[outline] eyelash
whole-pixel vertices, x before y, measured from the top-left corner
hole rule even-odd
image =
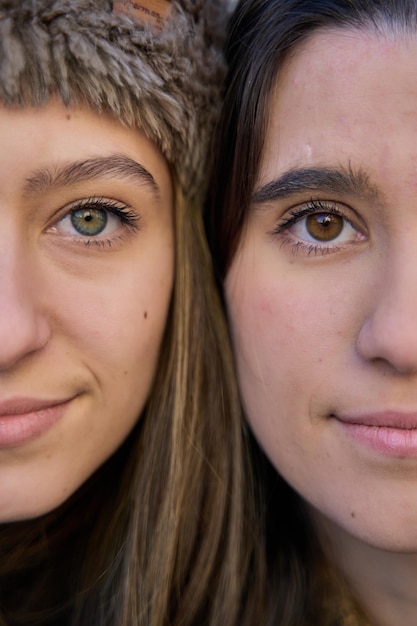
[[[343,227],[348,225],[364,238],[364,236],[361,230],[356,226],[352,222],[333,202],[326,202],[311,199],[309,203],[300,208],[294,209],[290,212],[290,217],[285,218],[268,234],[275,238],[283,235],[294,225],[300,222],[303,218],[315,215],[331,215],[341,217],[344,223]],[[326,244],[304,242],[299,240],[297,241],[292,237],[288,236],[282,241],[282,245],[291,245],[293,254],[296,255],[300,251],[308,256],[327,255],[338,251],[347,243],[339,244],[332,244],[331,240]]]
[[[121,226],[133,232],[139,231],[140,215],[131,210],[131,206],[127,204],[122,204],[109,198],[91,197],[76,201],[67,206],[65,210],[65,214],[55,222],[53,228],[57,231],[57,225],[61,223],[64,219],[73,215],[78,211],[85,209],[89,209],[103,211],[120,219]],[[67,234],[75,243],[79,243],[88,247],[95,246],[102,248],[111,246],[124,238],[127,233],[122,233],[117,236],[105,237],[100,238],[100,234],[90,236],[79,234]]]

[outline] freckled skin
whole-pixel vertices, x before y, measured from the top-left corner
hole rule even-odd
[[[128,129],[108,115],[95,113],[83,107],[68,109],[58,102],[53,101],[41,109],[0,110],[0,130],[2,141],[0,165],[0,402],[11,398],[72,399],[63,417],[41,436],[16,447],[0,449],[0,521],[33,517],[51,510],[72,494],[122,443],[140,417],[152,385],[170,302],[173,278],[173,203],[172,184],[167,163],[157,147],[138,130]],[[41,167],[53,170],[61,164],[121,153],[139,163],[152,175],[159,190],[157,195],[145,184],[116,175],[40,192],[24,193],[25,180]],[[138,215],[138,229],[127,227],[119,218],[113,217],[114,227],[102,238],[106,243],[86,245],[68,221],[70,233],[63,230],[60,220],[73,203],[90,197],[109,198]],[[143,314],[145,304],[150,314],[145,326]]]

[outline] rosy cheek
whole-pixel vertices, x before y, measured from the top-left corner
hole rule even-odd
[[[261,294],[260,294],[258,310],[259,308],[259,313],[262,317],[269,318],[275,315],[276,304],[275,299],[270,293]]]
[[[274,334],[284,335],[287,333],[296,331],[300,326],[300,319],[304,319],[307,307],[303,304],[303,300],[298,293],[294,294],[289,290],[277,285],[270,285],[260,289],[254,299],[256,309],[255,316],[258,320],[258,324],[260,328],[274,328]]]

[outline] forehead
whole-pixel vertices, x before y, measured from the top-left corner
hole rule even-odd
[[[409,146],[411,132],[417,146],[417,36],[348,29],[335,29],[318,32],[296,48],[281,70],[271,98],[269,123],[261,178],[269,178],[283,169],[314,164],[327,165],[343,164],[352,159],[362,159],[376,140],[379,144],[382,152],[398,148],[403,144]]]
[[[58,198],[66,190],[71,194],[78,192],[94,194],[106,184],[106,189],[121,187],[148,190],[150,194],[170,202],[172,190],[172,181],[169,167],[161,151],[140,129],[125,126],[110,114],[97,112],[84,105],[66,107],[59,99],[52,99],[42,107],[7,108],[0,105],[0,131],[2,149],[0,153],[0,209],[13,199],[20,202],[22,206],[29,206],[28,201],[31,197],[33,206],[38,206],[41,194],[52,194]]]

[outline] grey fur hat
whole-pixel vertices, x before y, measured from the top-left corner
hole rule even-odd
[[[109,111],[125,124],[140,127],[163,151],[188,200],[201,199],[204,192],[207,163],[207,147],[218,112],[223,71],[221,52],[222,34],[227,22],[227,3],[223,0],[78,0],[0,0],[0,102],[7,106],[40,106],[56,93],[67,104],[85,103],[99,111]]]

